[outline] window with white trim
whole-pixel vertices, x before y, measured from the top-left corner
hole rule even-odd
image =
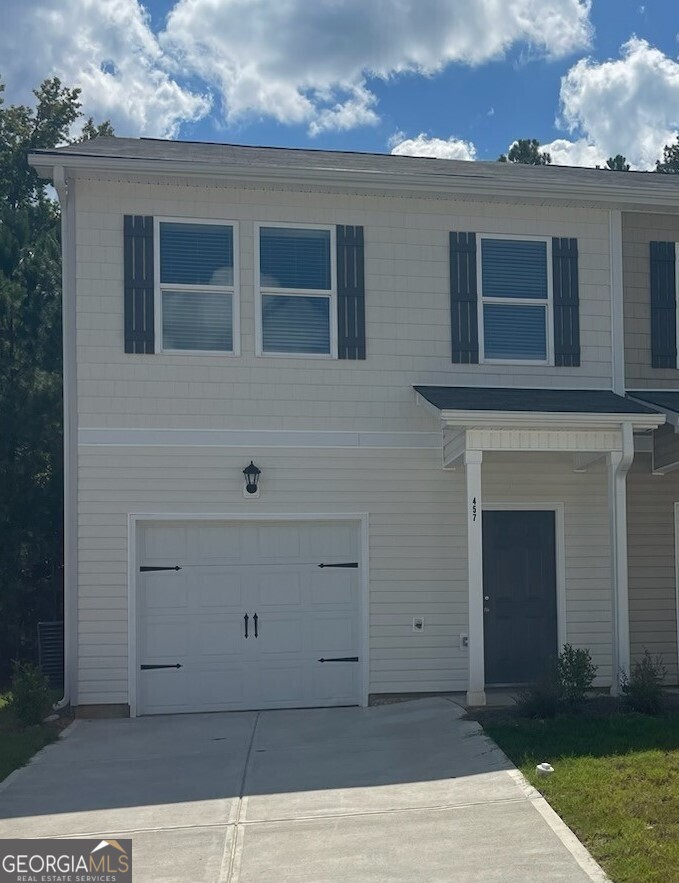
[[[236,288],[236,255],[234,225],[221,222],[159,220],[157,235],[158,251],[156,263],[157,327],[161,351],[178,351],[236,353],[238,348]]]
[[[482,236],[479,260],[480,300],[479,324],[482,331],[480,338],[484,361],[519,362],[549,364],[552,358],[551,352],[553,335],[551,302],[552,298],[550,269],[551,261],[551,245],[549,239],[517,239],[505,237]]]
[[[329,227],[308,227],[261,225],[258,229],[259,257],[259,292],[260,330],[258,352],[265,354],[332,356],[336,354],[335,292],[334,229]]]

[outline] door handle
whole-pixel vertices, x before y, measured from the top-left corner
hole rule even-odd
[[[247,613],[244,615],[245,631],[245,637],[247,640],[248,636],[248,627],[249,617]]]
[[[254,632],[255,638],[258,638],[258,616],[256,612],[253,617],[254,627],[255,631]]]

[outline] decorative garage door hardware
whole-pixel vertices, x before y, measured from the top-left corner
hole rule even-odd
[[[318,568],[358,568],[358,562],[351,562],[347,563],[338,563],[328,564],[324,563],[318,564]]]
[[[165,571],[178,571],[183,568],[178,565],[174,566],[140,566],[140,572]]]
[[[359,656],[355,656],[353,657],[326,658],[322,658],[318,660],[320,663],[331,662],[359,662]]]
[[[173,669],[178,669],[182,667],[182,664],[177,663],[175,664],[156,664],[142,665],[140,666],[141,670],[164,669],[172,668]]]
[[[249,617],[247,613],[244,616],[245,632],[244,637],[247,639],[249,636]],[[256,612],[253,616],[254,630],[254,637],[258,639],[258,616]]]

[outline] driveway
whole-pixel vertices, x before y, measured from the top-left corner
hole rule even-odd
[[[462,721],[463,710],[450,700],[435,698],[365,709],[358,708],[169,716],[109,721],[77,721],[62,740],[44,750],[28,767],[14,774],[0,790],[0,837],[132,837],[134,883],[237,883],[362,883],[366,881],[483,881],[565,883],[605,879],[579,842],[473,722]]]

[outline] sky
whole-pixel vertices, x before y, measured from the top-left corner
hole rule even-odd
[[[2,0],[3,22],[0,31],[0,79],[6,84],[5,103],[29,103],[32,90],[47,76],[58,75],[66,85],[82,87],[83,111],[98,121],[110,119],[118,135],[280,146],[400,153],[469,160],[494,160],[518,138],[537,138],[560,164],[594,166],[621,152],[636,169],[649,169],[679,131],[679,2],[675,0],[307,0],[75,0]]]

